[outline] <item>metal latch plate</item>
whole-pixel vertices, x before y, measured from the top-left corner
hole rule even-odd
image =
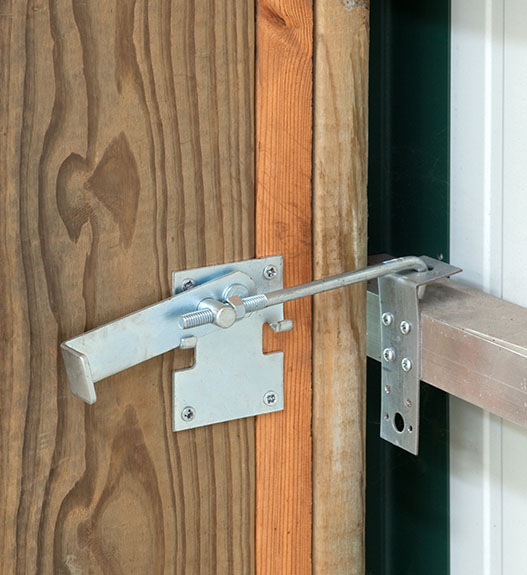
[[[262,350],[262,332],[264,323],[277,323],[283,320],[283,305],[277,305],[258,311],[254,311],[228,329],[220,329],[196,339],[191,328],[187,330],[186,346],[195,348],[195,361],[193,367],[173,372],[173,430],[178,431],[280,410],[284,408],[283,397],[283,352],[264,354]],[[257,295],[282,288],[283,274],[281,256],[269,257],[175,272],[172,277],[173,293],[175,295],[193,285],[197,286],[237,270],[246,274],[254,281]]]

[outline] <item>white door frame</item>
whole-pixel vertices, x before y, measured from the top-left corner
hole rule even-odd
[[[527,2],[523,0],[452,0],[451,57],[451,214],[450,261],[465,269],[460,280],[520,305],[527,306]],[[451,533],[451,575],[518,575],[527,572],[527,432],[486,412],[455,398],[451,398],[450,419],[450,498]]]

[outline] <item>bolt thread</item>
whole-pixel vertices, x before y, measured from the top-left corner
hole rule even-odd
[[[259,310],[266,309],[268,302],[266,295],[262,294],[247,297],[242,300],[244,304],[246,312],[249,313]]]
[[[179,324],[182,329],[189,329],[209,324],[214,323],[216,317],[214,311],[210,309],[204,309],[181,315],[179,318]],[[266,308],[268,304],[267,297],[263,294],[259,294],[254,296],[250,296],[242,300],[245,307],[246,313],[249,313]]]
[[[204,309],[181,315],[179,319],[180,326],[184,329],[193,328],[208,324],[213,323],[215,318],[215,315],[213,311],[209,309]]]

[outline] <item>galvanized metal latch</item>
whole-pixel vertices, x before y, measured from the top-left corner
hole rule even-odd
[[[418,302],[419,292],[426,283],[457,273],[460,269],[429,258],[408,257],[395,259],[363,269],[288,288],[282,289],[282,257],[265,258],[205,267],[173,273],[173,297],[64,342],[61,347],[72,392],[89,404],[96,401],[94,383],[111,375],[175,348],[196,348],[193,368],[173,372],[173,430],[177,431],[283,409],[283,357],[281,352],[266,354],[262,353],[262,326],[267,322],[275,332],[286,331],[293,327],[292,321],[283,318],[283,304],[289,301],[379,277],[383,359],[382,383],[383,389],[381,437],[413,453],[417,453],[419,421],[420,332]]]

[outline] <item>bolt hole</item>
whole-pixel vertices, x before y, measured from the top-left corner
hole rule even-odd
[[[409,433],[412,433],[413,431],[413,427],[411,424],[408,428]]]
[[[427,264],[428,271],[432,271],[434,270],[434,266],[428,265]]]
[[[404,429],[405,425],[404,419],[402,415],[398,412],[396,412],[393,421],[394,428],[395,428],[397,432],[402,433]]]

